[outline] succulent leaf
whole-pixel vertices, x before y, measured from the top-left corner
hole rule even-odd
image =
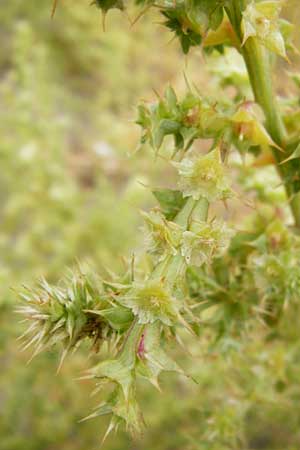
[[[160,189],[152,191],[153,194],[159,203],[161,210],[163,214],[167,220],[173,220],[179,212],[183,207],[187,200],[183,197],[181,192],[177,190],[165,189]]]

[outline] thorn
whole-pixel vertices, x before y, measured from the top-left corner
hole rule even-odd
[[[57,8],[58,2],[58,0],[54,0],[53,3],[51,14],[51,19],[53,19]]]
[[[152,5],[151,4],[147,6],[143,9],[142,10],[131,23],[131,27],[133,27],[143,16],[148,10],[149,9],[150,9]]]
[[[126,9],[124,9],[123,12],[128,20],[131,27],[132,27],[132,21]]]
[[[163,392],[161,388],[157,379],[158,378],[153,378],[149,379],[150,383],[161,393]]]
[[[190,91],[192,91],[192,88],[186,72],[184,69],[183,74],[184,79],[187,89]]]
[[[131,260],[131,282],[134,282],[135,278],[135,255],[133,252]]]
[[[107,13],[103,11],[102,12],[102,29],[104,33],[106,30],[106,15]]]
[[[101,447],[102,447],[109,434],[112,432],[115,427],[115,424],[113,422],[113,418],[110,422],[108,427],[105,433],[101,442]]]
[[[62,353],[58,367],[56,373],[57,376],[60,371],[66,356],[68,352],[68,349],[64,349]]]

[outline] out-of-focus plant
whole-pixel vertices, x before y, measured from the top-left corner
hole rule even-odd
[[[159,377],[163,371],[176,372],[198,382],[197,375],[177,363],[168,350],[168,345],[188,333],[196,346],[218,345],[219,353],[214,357],[227,360],[232,372],[238,371],[229,383],[230,401],[223,403],[223,409],[212,412],[211,404],[204,405],[199,419],[205,423],[197,446],[202,449],[244,448],[247,439],[243,429],[243,419],[251,416],[251,402],[274,398],[284,390],[294,376],[292,369],[285,369],[279,351],[269,352],[270,359],[264,357],[261,347],[273,340],[293,342],[288,358],[294,362],[297,357],[297,331],[289,325],[298,314],[300,273],[299,265],[300,185],[298,103],[290,99],[277,100],[273,87],[272,74],[277,56],[289,60],[294,49],[291,38],[293,26],[280,18],[281,0],[262,0],[138,1],[136,6],[121,2],[96,0],[94,5],[101,9],[104,17],[110,9],[136,9],[139,16],[147,13],[153,8],[162,16],[163,23],[179,40],[182,50],[186,54],[195,47],[201,47],[208,57],[218,51],[221,59],[230,46],[242,56],[248,79],[235,76],[235,70],[218,73],[221,86],[231,86],[233,91],[227,93],[217,88],[213,98],[207,96],[201,88],[193,87],[187,82],[187,91],[180,99],[170,85],[153,103],[143,102],[138,107],[137,123],[142,129],[141,145],[151,145],[157,158],[165,159],[178,174],[177,187],[152,189],[158,205],[148,213],[144,213],[146,236],[146,250],[128,263],[127,270],[118,275],[107,269],[108,275],[97,280],[93,275],[78,270],[56,288],[44,281],[35,289],[26,289],[21,294],[25,303],[18,308],[30,325],[24,335],[25,347],[34,345],[34,355],[59,343],[62,347],[62,361],[68,352],[75,350],[84,339],[91,339],[91,349],[97,352],[102,344],[107,348],[106,357],[101,353],[98,361],[82,378],[95,380],[95,393],[103,398],[89,418],[105,415],[111,416],[106,435],[123,423],[133,435],[139,434],[143,426],[143,416],[138,397],[138,380],[146,379],[159,389]],[[241,189],[233,182],[239,178],[242,189],[256,192],[260,207],[246,220],[228,224],[221,215],[220,202],[229,208]],[[268,176],[262,184],[254,174],[272,164],[284,189],[278,197],[268,195]],[[263,343],[252,342],[257,331]],[[273,367],[279,379],[270,381]],[[254,386],[253,373],[259,381]]]

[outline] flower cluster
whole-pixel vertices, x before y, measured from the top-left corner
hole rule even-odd
[[[178,99],[173,89],[169,86],[158,102],[149,104],[143,103],[139,105],[138,110],[137,124],[141,126],[143,131],[141,140],[141,144],[149,143],[154,150],[158,152],[167,136],[173,136],[174,145],[172,158],[185,156],[188,151],[196,140],[207,139],[212,139],[215,147],[222,142],[229,150],[233,145],[239,150],[243,152],[252,147],[267,151],[271,145],[281,150],[268,133],[264,125],[264,114],[259,106],[252,101],[248,101],[232,103],[225,101],[206,98],[189,89],[182,100]],[[186,170],[189,170],[191,157],[187,157],[183,160],[188,166]]]
[[[91,339],[93,349],[98,351],[103,341],[113,341],[120,330],[126,330],[132,321],[132,314],[120,306],[111,309],[111,305],[103,296],[103,292],[96,288],[96,283],[83,274],[74,274],[60,286],[51,286],[43,279],[35,290],[26,289],[21,295],[26,304],[19,307],[17,312],[22,314],[31,324],[22,338],[26,338],[24,348],[34,345],[33,357],[42,351],[60,343],[63,348],[61,363],[69,351],[76,348],[86,338]]]
[[[159,261],[164,259],[168,255],[174,256],[179,254],[184,257],[186,264],[200,266],[203,264],[212,262],[212,258],[219,257],[228,247],[230,240],[234,233],[223,221],[214,221],[210,223],[203,221],[194,221],[189,229],[185,230],[174,222],[166,221],[163,215],[156,211],[152,213],[159,216],[159,229],[154,228],[148,240],[150,242],[149,251],[161,255]],[[146,215],[146,220],[149,220],[150,215]]]
[[[85,338],[91,339],[93,347],[97,350],[103,342],[107,342],[111,354],[89,370],[86,377],[97,380],[97,393],[106,382],[114,383],[115,389],[105,402],[99,406],[90,417],[106,414],[112,414],[108,432],[124,421],[131,432],[138,432],[143,424],[136,397],[136,379],[139,374],[158,388],[158,376],[163,369],[184,373],[160,346],[161,340],[170,327],[175,335],[177,328],[183,327],[189,330],[195,326],[197,320],[190,307],[190,299],[186,297],[186,271],[189,266],[207,264],[227,248],[231,234],[223,222],[206,222],[209,202],[228,197],[230,190],[218,149],[209,153],[194,160],[185,159],[180,163],[174,163],[181,174],[179,191],[164,189],[153,191],[160,205],[148,213],[143,213],[148,233],[148,254],[153,260],[153,270],[147,273],[134,275],[130,270],[121,277],[115,277],[111,280],[103,280],[98,284],[82,274],[74,275],[61,286],[54,287],[43,281],[38,289],[26,292],[22,297],[27,303],[18,310],[33,322],[27,333],[34,333],[25,345],[35,344],[35,354],[58,343],[63,347],[62,363],[65,355]]]

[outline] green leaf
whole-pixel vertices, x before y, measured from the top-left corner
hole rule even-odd
[[[167,220],[173,220],[181,209],[182,209],[187,199],[183,197],[182,193],[178,190],[164,189],[159,189],[157,190],[153,190],[152,192],[155,197],[159,203],[163,214]]]
[[[116,383],[121,387],[126,401],[129,400],[130,393],[134,383],[134,368],[136,360],[136,355],[137,347],[143,328],[144,327],[135,322],[128,331],[123,347],[117,358],[109,360],[102,361],[91,369],[89,370],[89,374],[87,378],[104,378]]]
[[[117,9],[124,10],[124,5],[123,0],[94,0],[93,4],[94,4],[99,8],[105,13],[111,9]]]
[[[154,146],[157,150],[158,149],[160,148],[165,137],[165,136],[175,134],[180,130],[180,123],[174,120],[170,119],[162,119],[159,123],[157,127],[153,132],[153,138]]]
[[[238,135],[240,141],[242,142],[245,140],[249,142],[253,146],[260,146],[264,150],[268,149],[270,145],[271,146],[275,147],[280,150],[281,150],[279,146],[274,142],[262,123],[264,116],[262,111],[259,106],[255,103],[251,102],[244,102],[231,117],[231,121],[235,124],[234,130]]]
[[[124,3],[123,0],[93,0],[92,4],[97,6],[102,12],[102,21],[103,31],[105,31],[105,22],[106,16],[108,11],[112,9],[118,9],[122,11],[125,9]]]
[[[118,331],[123,331],[129,328],[133,320],[133,315],[131,311],[123,307],[119,306],[116,306],[111,308],[100,310],[87,310],[87,312],[98,315],[106,319],[109,323],[112,328]]]
[[[221,24],[223,20],[224,14],[223,7],[226,1],[218,0],[189,0],[186,2],[187,8],[187,15],[194,27],[197,27],[201,32],[201,34],[204,34],[210,29],[216,30]]]
[[[164,23],[166,27],[170,29],[179,38],[181,45],[183,53],[187,54],[192,46],[199,46],[202,41],[202,37],[198,30],[193,29],[193,24],[189,21],[184,7],[179,7],[179,6],[175,9],[168,9],[162,11],[163,16],[167,19]]]
[[[177,102],[178,102],[176,94],[173,88],[169,85],[166,90],[164,95],[168,108],[171,112],[176,112],[177,110]]]
[[[90,374],[97,378],[105,378],[118,384],[122,388],[124,395],[125,399],[129,400],[128,399],[131,386],[133,382],[133,378],[132,367],[124,365],[122,361],[118,360],[106,360],[101,362],[89,371]]]

